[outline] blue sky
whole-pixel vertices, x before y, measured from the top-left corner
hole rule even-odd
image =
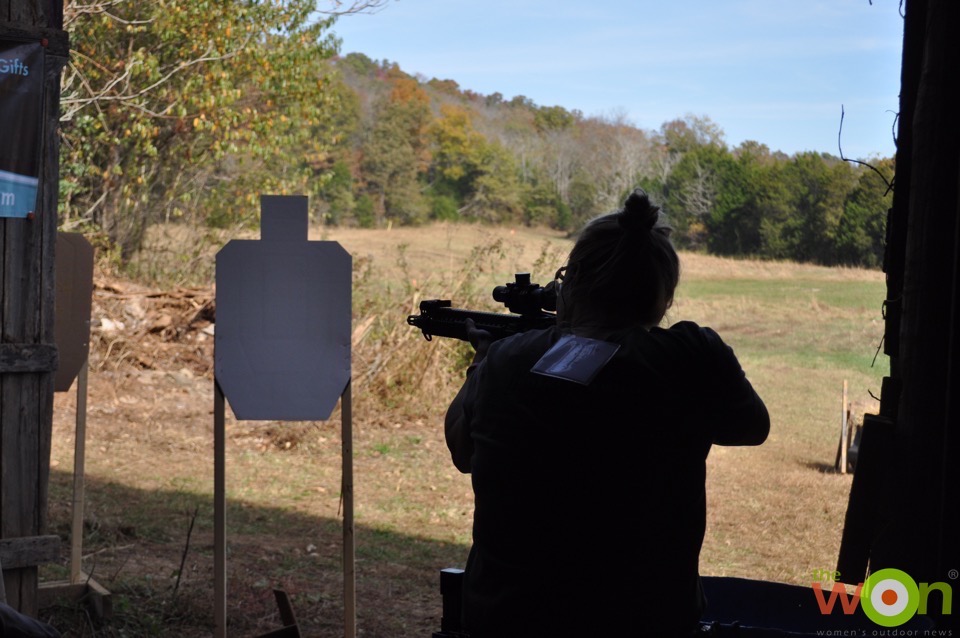
[[[658,129],[663,122],[689,114],[709,117],[723,129],[730,147],[750,138],[790,154],[807,150],[838,154],[837,136],[843,104],[843,153],[852,159],[894,155],[892,127],[898,102],[903,23],[896,0],[779,0],[393,0],[377,14],[342,16],[332,29],[342,40],[341,53],[359,51],[374,59],[395,60],[407,73],[454,80],[462,87],[484,94],[525,95],[539,105],[578,109],[588,116],[621,114],[642,129]]]

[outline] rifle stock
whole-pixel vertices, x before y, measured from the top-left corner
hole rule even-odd
[[[425,300],[420,303],[420,315],[408,315],[407,321],[409,325],[419,328],[428,341],[435,336],[467,340],[466,323],[467,318],[474,320],[476,328],[489,332],[495,340],[533,329],[547,328],[556,324],[556,314],[541,311],[536,313],[520,314],[498,313],[452,308],[450,300]]]

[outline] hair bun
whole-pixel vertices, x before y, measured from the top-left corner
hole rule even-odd
[[[659,208],[651,203],[646,192],[637,187],[627,199],[619,216],[619,223],[622,228],[629,231],[652,231],[659,218]]]

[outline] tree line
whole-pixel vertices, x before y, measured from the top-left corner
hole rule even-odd
[[[667,215],[679,246],[725,255],[744,255],[876,267],[882,256],[893,159],[871,159],[872,168],[813,151],[789,156],[750,140],[730,149],[719,126],[708,118],[689,115],[665,123],[657,130],[641,130],[621,115],[590,116],[558,106],[540,106],[523,96],[484,95],[460,88],[456,82],[407,74],[397,64],[354,53],[339,57],[334,18],[316,19],[313,0],[240,3],[218,0],[134,2],[107,0],[98,5],[65,5],[74,53],[63,84],[61,223],[100,230],[127,255],[136,250],[149,223],[182,219],[215,226],[255,223],[259,192],[308,193],[316,223],[372,226],[421,224],[436,220],[542,225],[573,231],[591,217],[617,208],[635,185],[646,189]]]

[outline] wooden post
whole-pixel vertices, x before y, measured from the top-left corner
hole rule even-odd
[[[356,638],[356,588],[355,565],[354,483],[353,468],[352,400],[351,382],[349,380],[341,398],[342,438],[342,489],[344,514],[343,527],[344,616],[345,620],[344,634],[346,638]]]
[[[54,248],[56,239],[59,174],[58,127],[61,71],[67,60],[68,38],[62,28],[62,3],[48,0],[0,0],[0,37],[41,43],[44,47],[42,125],[37,208],[32,219],[8,218],[0,219],[0,244],[3,256],[0,265],[0,284],[3,302],[0,306],[0,347],[7,355],[0,363],[0,539],[40,537],[46,526],[53,397],[53,373],[57,365],[53,331],[54,305]],[[35,564],[4,570],[3,577],[9,605],[29,615],[37,614],[37,568]]]
[[[216,377],[214,383],[214,551],[214,638],[222,638],[226,637],[227,613],[226,538],[225,432],[225,396]]]
[[[81,569],[84,509],[85,498],[84,493],[86,418],[86,409],[88,373],[88,361],[85,360],[78,375],[77,382],[76,422],[75,443],[73,497],[73,515],[71,539],[71,557],[70,584],[78,584],[81,580]]]
[[[66,600],[74,604],[84,603],[95,620],[103,620],[110,616],[112,608],[110,593],[82,570],[83,524],[84,518],[85,447],[88,385],[90,315],[92,302],[94,254],[92,247],[81,234],[59,233],[56,251],[56,306],[57,314],[55,335],[59,364],[54,380],[54,392],[66,392],[75,387],[76,399],[72,523],[69,578],[65,580],[40,582],[39,604],[42,609]]]
[[[214,638],[224,638],[227,634],[226,520],[225,441],[225,398],[219,382],[215,378],[214,385],[214,607]],[[353,451],[351,384],[349,380],[341,397],[342,448],[343,547],[344,633],[345,638],[354,638],[356,634],[356,587]]]
[[[847,457],[849,444],[848,431],[848,384],[845,378],[842,385],[841,425],[840,452],[840,474],[847,474]]]

